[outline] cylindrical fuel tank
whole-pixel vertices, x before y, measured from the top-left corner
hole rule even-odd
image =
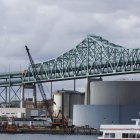
[[[78,104],[84,104],[84,94],[80,92],[76,91],[64,90],[57,90],[57,91],[53,93],[54,97],[54,103],[55,101],[56,105],[54,105],[54,114],[56,114],[57,115],[60,109],[61,111],[62,109],[62,94],[63,96],[63,101],[64,109],[64,113],[65,117],[70,118],[74,117],[73,116],[73,105]]]
[[[90,104],[95,105],[140,105],[140,82],[138,81],[95,81],[90,83]]]

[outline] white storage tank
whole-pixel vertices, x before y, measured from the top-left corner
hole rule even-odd
[[[54,103],[55,101],[56,105],[54,105],[54,114],[56,114],[57,115],[59,110],[62,110],[62,96],[63,94],[63,98],[64,100],[63,99],[64,107],[64,114],[67,118],[71,118],[72,120],[73,114],[73,105],[78,104],[84,104],[84,93],[78,92],[78,91],[62,90],[57,90],[57,91],[53,93],[54,97]]]
[[[95,105],[140,105],[140,82],[138,81],[95,81],[90,83],[90,104]]]
[[[55,114],[57,115],[60,109],[61,111],[62,107],[62,93],[60,91],[59,93],[55,92],[54,97],[54,103],[55,101],[54,110]]]
[[[139,118],[140,106],[140,81],[94,81],[90,83],[90,104],[81,106],[82,105],[75,105],[74,107],[73,120],[74,124],[81,126],[84,125],[88,125],[92,127],[98,127],[99,129],[100,124],[104,123],[104,121],[107,123],[127,123],[125,124],[131,123],[131,119],[134,118]]]

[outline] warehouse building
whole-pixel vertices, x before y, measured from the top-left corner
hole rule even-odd
[[[0,116],[4,117],[8,117],[21,118],[28,118],[39,117],[45,114],[46,114],[46,110],[42,109],[38,109],[28,108],[0,108]]]
[[[45,105],[43,101],[37,101],[37,108],[34,108],[33,98],[26,98],[24,102],[23,100],[23,107],[20,107],[20,101],[13,101],[9,104],[1,103],[0,106],[0,116],[5,117],[9,117],[22,118],[26,118],[41,117],[46,117],[46,112]]]

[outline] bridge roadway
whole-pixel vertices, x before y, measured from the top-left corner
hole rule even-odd
[[[41,79],[40,81],[36,81],[33,76],[32,73],[32,69],[30,66],[25,70],[21,72],[1,73],[0,76],[0,87],[14,86],[18,86],[24,84],[39,82],[59,81],[62,80],[76,79],[90,77],[97,77],[113,75],[129,74],[136,73],[140,73],[140,49],[138,48],[129,49],[119,45],[114,44],[103,38],[99,36],[89,35],[85,38],[85,39],[74,48],[65,53],[58,57],[41,63],[37,63],[36,66],[38,73]]]

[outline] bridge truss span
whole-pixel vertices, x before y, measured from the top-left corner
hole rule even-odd
[[[95,77],[111,75],[115,75],[133,73],[139,73],[140,71],[140,49],[129,49],[116,44],[112,43],[105,39],[99,36],[89,35],[84,40],[73,49],[54,59],[40,63],[36,64],[36,66],[38,70],[38,74],[41,78],[42,80],[40,81],[49,81],[62,80],[78,78],[91,77],[89,76]],[[29,65],[29,67],[25,74],[23,78],[23,82],[35,82],[35,80],[32,73],[32,69]]]
[[[64,80],[72,79],[76,79],[90,77],[99,77],[113,75],[127,74],[140,73],[140,49],[138,48],[134,49],[136,48],[131,49],[120,46],[110,42],[107,40],[99,36],[92,35],[88,35],[85,39],[74,48],[54,59],[46,61],[41,63],[37,63],[34,65],[37,69],[37,73],[38,77],[41,77],[36,82],[36,80],[33,75],[33,71],[31,66],[28,67],[27,70],[15,72],[1,73],[0,74],[0,105],[7,106],[15,106],[15,101],[22,101],[22,98],[20,96],[23,90],[23,87],[30,88],[34,88],[34,83],[39,82],[48,82]]]

